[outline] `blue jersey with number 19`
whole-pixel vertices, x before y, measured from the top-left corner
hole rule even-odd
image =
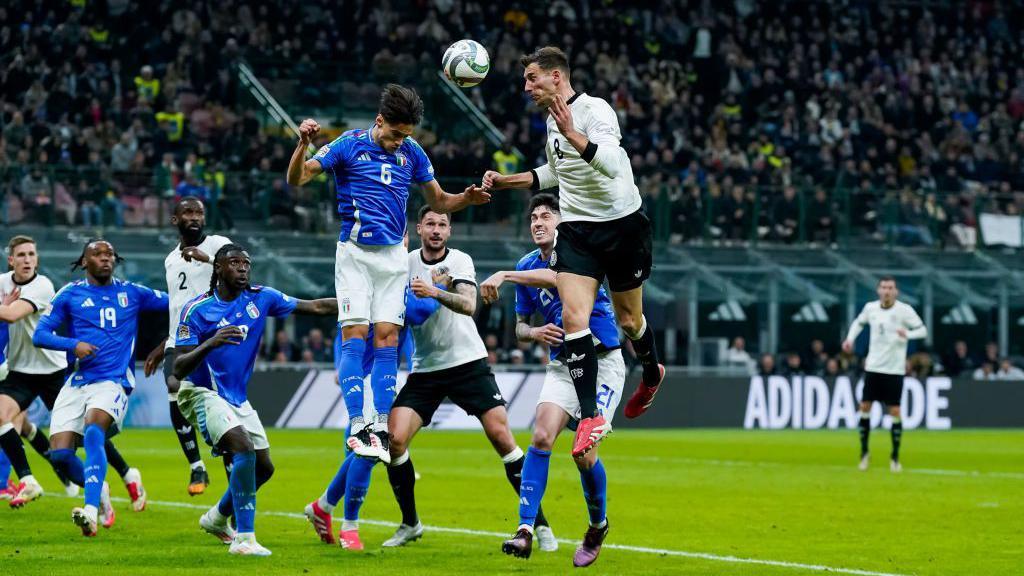
[[[78,342],[86,342],[98,348],[93,354],[78,360],[66,383],[76,387],[107,381],[119,383],[130,393],[134,386],[134,352],[139,312],[144,311],[167,312],[169,300],[166,294],[135,283],[114,279],[108,285],[91,285],[84,279],[66,285],[54,296],[49,309],[41,318],[33,337],[33,343],[40,347],[68,351],[73,350]],[[68,337],[57,336],[54,332],[67,322]]]
[[[367,245],[394,245],[402,243],[405,231],[408,189],[412,183],[425,183],[434,180],[434,170],[422,147],[410,137],[406,139],[395,153],[387,152],[372,139],[372,128],[364,130],[350,130],[320,149],[314,156],[324,171],[334,174],[341,227],[339,242],[352,241]]]
[[[296,300],[272,288],[260,286],[253,286],[231,301],[223,301],[215,294],[204,294],[191,301],[183,308],[176,336],[176,346],[196,346],[209,339],[221,328],[232,325],[240,327],[244,336],[239,344],[224,344],[210,351],[191,374],[186,379],[194,385],[213,390],[233,406],[240,406],[247,401],[247,386],[253,370],[267,318],[287,316],[296,308]]]
[[[528,286],[516,285],[516,298],[515,309],[517,314],[525,316],[538,312],[543,316],[546,322],[562,327],[562,304],[556,288],[542,289]],[[620,347],[618,329],[611,301],[603,287],[599,288],[590,319],[589,327],[592,334],[600,343],[599,350],[607,350]],[[521,271],[548,268],[549,263],[542,259],[541,251],[537,249],[523,257],[517,264],[516,270]],[[550,359],[555,360],[562,351],[562,346],[550,346]]]

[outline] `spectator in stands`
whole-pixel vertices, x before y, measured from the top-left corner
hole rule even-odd
[[[280,358],[285,362],[292,362],[297,361],[300,357],[299,349],[294,345],[287,331],[282,329],[277,331],[273,342],[270,347],[269,353],[270,357],[275,359],[275,363]]]
[[[950,376],[955,378],[964,373],[972,373],[977,365],[974,359],[970,354],[965,340],[957,340],[954,344],[953,351],[943,359],[943,364],[945,373]]]
[[[994,380],[997,378],[996,365],[986,360],[981,363],[981,366],[974,370],[973,375],[973,380]]]
[[[1000,361],[999,352],[999,345],[995,342],[991,341],[986,343],[981,362],[989,362],[994,368],[999,366]]]
[[[810,344],[805,357],[802,361],[802,365],[808,373],[821,374],[824,370],[829,356],[825,350],[825,346],[823,341],[819,339],[814,339]]]
[[[1024,370],[1014,366],[1008,358],[1004,358],[1000,361],[999,370],[997,374],[997,379],[1004,380],[1015,380],[1019,381],[1024,380]]]
[[[760,355],[757,368],[757,374],[763,376],[768,376],[777,374],[774,355],[767,353]]]
[[[814,193],[814,197],[806,209],[806,227],[809,241],[830,244],[834,244],[836,240],[835,216],[838,212],[834,203],[830,202],[824,188],[816,187]]]
[[[304,349],[303,353],[310,352],[313,361],[318,362],[333,362],[333,347],[331,342],[325,339],[322,331],[318,328],[314,328],[310,330],[304,342]]]
[[[122,133],[120,139],[111,149],[111,168],[116,172],[124,172],[129,170],[138,148],[138,142],[131,131],[127,130]]]
[[[74,198],[78,205],[82,221],[82,225],[88,228],[102,226],[103,222],[102,213],[100,206],[102,199],[102,193],[95,187],[89,185],[88,181],[84,179],[80,179],[74,194]]]
[[[731,346],[727,349],[724,360],[726,366],[740,367],[747,371],[753,371],[755,366],[755,362],[745,348],[745,339],[742,337],[736,337],[732,342]]]
[[[822,376],[830,380],[835,378],[841,374],[841,367],[837,358],[831,357],[826,362]]]
[[[804,375],[806,372],[805,366],[804,368],[800,354],[795,352],[791,352],[786,355],[786,365],[783,367],[782,374],[788,377],[799,375]]]
[[[49,225],[53,220],[52,184],[50,179],[43,171],[39,164],[35,164],[21,180],[21,197],[25,203],[32,207],[35,216],[38,222]]]
[[[790,185],[784,188],[782,196],[777,198],[772,209],[772,229],[773,237],[782,242],[791,243],[799,239],[799,222],[800,210],[796,196],[796,190],[794,186]]]
[[[525,356],[522,350],[517,348],[510,351],[508,359],[508,362],[513,365],[520,365],[524,364],[525,360]]]

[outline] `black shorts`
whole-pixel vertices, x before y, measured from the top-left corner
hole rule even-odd
[[[497,406],[504,406],[505,402],[485,358],[454,367],[433,372],[409,374],[406,383],[399,392],[393,406],[411,408],[421,417],[424,426],[428,425],[437,409],[446,397],[470,415],[478,417]]]
[[[52,410],[58,395],[65,382],[65,371],[61,370],[50,374],[31,374],[14,371],[10,372],[5,380],[0,383],[0,395],[8,395],[17,402],[22,411],[27,410],[37,397],[41,398],[48,410]]]
[[[904,376],[871,372],[865,372],[864,383],[862,398],[862,402],[880,402],[885,404],[890,407],[900,407],[903,388]]]
[[[627,216],[614,220],[602,222],[579,221],[563,222],[558,225],[555,248],[551,260],[551,268],[557,272],[565,272],[591,277],[602,283],[606,276],[612,292],[623,292],[640,287],[650,276],[652,265],[652,228],[649,220],[641,209]]]

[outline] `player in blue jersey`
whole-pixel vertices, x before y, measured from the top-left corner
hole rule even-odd
[[[74,267],[85,269],[86,279],[68,284],[55,295],[46,314],[42,317],[33,335],[33,343],[37,347],[74,353],[77,363],[55,401],[51,417],[50,435],[51,457],[74,483],[84,487],[85,507],[72,509],[72,519],[86,536],[96,536],[101,504],[105,517],[109,517],[109,489],[105,482],[108,460],[105,449],[106,438],[117,433],[124,419],[128,398],[134,387],[134,353],[139,313],[143,311],[167,312],[168,300],[163,292],[114,278],[114,269],[120,259],[111,243],[102,239],[88,242]],[[85,466],[73,453],[79,440],[83,443],[86,455]],[[55,332],[67,322],[68,336],[59,336]]]
[[[176,355],[172,374],[181,382],[177,400],[182,414],[200,430],[205,441],[219,453],[231,453],[232,463],[229,487],[219,502],[201,517],[199,526],[229,545],[231,554],[266,556],[271,552],[256,541],[254,529],[257,489],[272,476],[274,469],[270,456],[268,439],[258,415],[247,400],[247,389],[268,317],[284,317],[293,313],[324,316],[337,314],[337,300],[330,298],[310,301],[293,299],[272,288],[250,285],[251,258],[240,245],[226,244],[216,252],[209,291],[193,300],[183,308],[176,334]],[[237,533],[228,525],[228,518],[234,516]]]
[[[390,462],[387,416],[395,396],[398,333],[404,322],[404,294],[408,273],[408,258],[402,243],[406,228],[406,210],[410,186],[418,183],[428,204],[439,213],[448,213],[489,201],[490,195],[479,186],[471,185],[460,194],[447,194],[435,180],[433,167],[422,148],[411,136],[423,113],[423,103],[414,90],[390,83],[383,91],[375,123],[366,129],[350,130],[323,147],[310,160],[305,160],[306,150],[321,128],[313,119],[304,120],[299,127],[299,140],[288,167],[287,182],[298,187],[324,172],[332,174],[336,185],[341,230],[336,248],[335,283],[343,341],[340,381],[352,419],[352,432],[347,445],[358,455]],[[363,411],[361,396],[349,392],[363,384],[361,365],[371,324],[375,327],[372,345],[375,349],[371,379],[376,417],[372,422]]]
[[[504,542],[502,548],[506,554],[529,558],[532,549],[533,527],[546,486],[552,446],[562,429],[576,427],[581,417],[580,403],[564,360],[562,312],[562,304],[555,286],[555,272],[548,267],[555,241],[555,231],[560,219],[558,200],[550,194],[537,194],[530,201],[531,236],[539,248],[520,259],[515,271],[496,272],[480,286],[484,302],[496,301],[501,284],[506,281],[516,284],[517,338],[522,341],[537,341],[550,346],[550,359],[537,407],[532,441],[523,466],[520,493],[520,525],[514,537]],[[626,371],[620,348],[620,340],[612,303],[603,287],[599,287],[589,326],[598,354],[598,377],[597,404],[599,412],[610,422],[621,397]],[[595,447],[582,456],[573,457],[579,470],[591,524],[574,556],[574,566],[587,567],[596,560],[608,531],[608,522],[605,514],[607,479]],[[538,313],[543,319],[544,325],[531,326],[530,317]]]
[[[375,460],[355,457],[354,452],[348,451],[337,473],[321,496],[306,506],[305,514],[322,541],[329,544],[338,542],[343,549],[359,551],[364,549],[358,531],[359,512],[369,488],[371,473]],[[440,303],[432,298],[419,298],[406,289],[406,325],[399,333],[399,356],[406,359],[407,365],[411,367],[413,342],[411,331],[407,327],[421,324],[440,308]],[[332,527],[332,513],[343,496],[345,501],[343,523],[336,541]],[[374,357],[374,350],[368,347],[363,360],[364,381],[371,374]],[[340,375],[342,343],[339,326],[339,336],[335,341],[335,367]]]
[[[17,494],[17,485],[12,482],[8,483],[11,470],[11,464],[2,448],[0,448],[0,500],[9,500]],[[6,356],[6,352],[8,340],[8,327],[6,323],[0,322],[0,383],[6,378],[8,371]]]

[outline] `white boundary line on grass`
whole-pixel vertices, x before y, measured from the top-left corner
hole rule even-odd
[[[655,555],[682,557],[737,564],[747,564],[846,574],[857,576],[910,576],[906,574],[892,573],[783,561],[748,558],[726,555],[615,544],[605,544],[603,548]],[[434,532],[494,538],[508,538],[508,533],[458,528],[424,525],[425,530]],[[161,506],[208,511],[208,506],[183,502],[152,500],[147,500],[147,505],[153,504]],[[263,510],[256,513],[263,516],[274,516],[306,520],[305,515],[301,513]],[[399,523],[369,519],[359,519],[362,523],[378,526],[397,527]],[[579,541],[559,537],[559,544],[579,545]],[[128,498],[112,496],[112,500],[120,502],[131,502]]]

